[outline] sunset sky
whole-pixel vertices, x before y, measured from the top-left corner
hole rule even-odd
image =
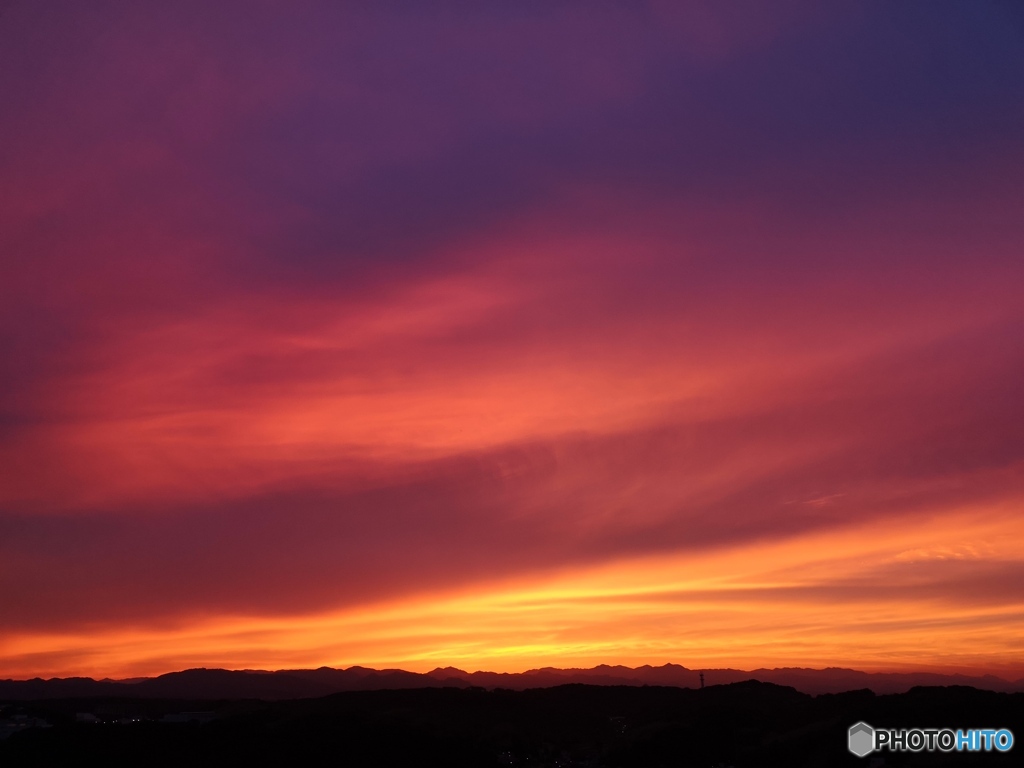
[[[1016,2],[612,3],[5,2],[0,10],[0,677],[151,675],[194,666],[275,669],[326,665],[519,671],[533,667],[679,663],[692,668],[797,666],[982,672],[1024,677],[1024,6]]]

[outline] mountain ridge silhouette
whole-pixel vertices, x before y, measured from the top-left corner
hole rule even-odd
[[[700,675],[703,671],[707,687],[753,680],[785,686],[813,695],[868,689],[878,694],[902,693],[919,686],[968,686],[984,690],[1009,693],[1024,691],[1024,679],[1008,680],[990,674],[978,676],[917,672],[868,672],[836,667],[821,669],[795,667],[761,668],[749,671],[726,668],[691,669],[674,663],[658,666],[645,665],[634,667],[601,664],[591,668],[569,668],[543,667],[518,673],[470,672],[452,666],[439,667],[425,673],[365,667],[267,670],[238,670],[195,668],[166,673],[155,677],[117,680],[82,677],[18,680],[0,680],[0,698],[27,700],[78,697],[114,696],[138,698],[251,699],[279,700],[317,697],[348,691],[394,690],[434,687],[527,689],[546,688],[572,683],[591,685],[700,687]]]

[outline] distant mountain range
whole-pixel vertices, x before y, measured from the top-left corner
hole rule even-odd
[[[803,668],[782,668],[753,670],[717,669],[693,670],[673,663],[660,666],[631,667],[602,665],[588,669],[541,668],[520,673],[468,672],[452,667],[438,668],[424,674],[395,669],[378,670],[356,666],[345,669],[329,668],[269,671],[253,670],[193,669],[165,674],[158,677],[116,681],[77,677],[22,680],[0,680],[0,701],[108,696],[113,697],[194,699],[254,699],[275,700],[319,697],[338,692],[436,687],[528,689],[573,684],[699,688],[701,670],[708,686],[755,680],[789,687],[811,695],[868,689],[878,694],[901,693],[917,686],[966,686],[998,692],[1024,692],[1024,679],[1009,681],[990,675],[977,677],[928,673],[868,673],[842,668],[813,669]]]

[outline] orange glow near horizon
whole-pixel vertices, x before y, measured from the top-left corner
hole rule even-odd
[[[1011,505],[1000,509],[970,510],[906,520],[880,538],[872,527],[855,526],[770,544],[617,562],[576,572],[558,572],[531,580],[490,584],[465,592],[417,595],[399,601],[307,616],[204,618],[163,629],[115,629],[99,627],[77,634],[7,636],[0,644],[0,654],[8,661],[5,673],[14,677],[87,675],[112,678],[154,675],[195,666],[256,669],[365,666],[423,672],[449,665],[473,671],[517,672],[545,666],[586,667],[611,662],[628,665],[676,663],[692,668],[849,667],[865,671],[911,671],[993,673],[1014,679],[1024,673],[1018,652],[1024,640],[1024,605],[993,592],[984,603],[951,594],[932,566],[937,563],[960,562],[966,574],[986,562],[1011,562],[1024,546],[1024,530]],[[949,547],[950,531],[955,531],[960,544]]]

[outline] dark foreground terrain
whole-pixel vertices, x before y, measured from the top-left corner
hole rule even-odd
[[[916,688],[906,693],[878,696],[866,690],[815,697],[772,684],[751,681],[702,689],[573,685],[520,691],[473,688],[434,688],[346,692],[320,698],[276,701],[84,698],[0,702],[0,720],[7,724],[8,735],[0,741],[0,766],[409,766],[493,767],[504,766],[737,766],[870,766],[873,758],[856,758],[846,750],[846,728],[858,721],[893,727],[1009,728],[1018,739],[1024,734],[1024,694],[998,693],[963,687]],[[1007,752],[884,754],[884,765],[1021,766],[1024,744]]]

